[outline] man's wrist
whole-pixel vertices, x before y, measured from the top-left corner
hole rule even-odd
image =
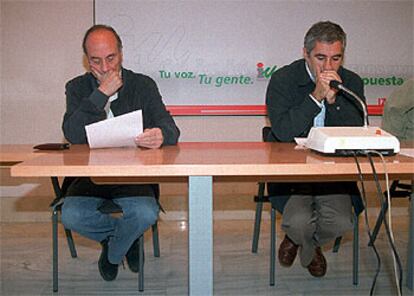
[[[91,95],[89,98],[90,98],[90,101],[100,109],[104,109],[104,108],[107,103],[109,99],[109,97],[107,96],[97,88]]]
[[[103,86],[99,86],[98,89],[101,93],[108,97],[110,97],[110,95],[106,93],[106,91],[101,87]]]
[[[322,108],[322,103],[323,105],[322,101],[324,100],[321,100],[321,101],[316,98],[312,93],[309,93],[309,97],[321,108]]]

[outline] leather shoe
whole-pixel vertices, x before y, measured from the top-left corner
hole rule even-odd
[[[98,266],[100,274],[105,281],[110,281],[114,280],[117,276],[118,272],[118,264],[113,264],[109,262],[108,257],[108,245],[109,239],[106,239],[101,242],[102,247],[102,251],[98,262]]]
[[[326,274],[327,268],[327,262],[322,252],[320,247],[315,248],[315,253],[314,257],[311,262],[308,266],[308,270],[312,276],[317,277],[322,277]]]
[[[126,254],[126,260],[129,268],[132,272],[137,273],[139,272],[139,238],[133,242],[133,243]]]
[[[281,265],[285,267],[289,267],[292,266],[297,254],[298,246],[293,241],[292,242],[286,234],[284,239],[280,245],[278,252],[278,258]]]

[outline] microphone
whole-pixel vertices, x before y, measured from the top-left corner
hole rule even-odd
[[[347,93],[356,99],[360,104],[362,108],[364,117],[364,126],[362,127],[368,127],[368,119],[367,121],[368,116],[367,109],[365,104],[361,98],[352,91],[344,86],[343,85],[342,83],[336,80],[331,80],[329,84],[330,87],[339,90],[341,90]]]
[[[331,80],[329,84],[330,87],[335,89],[340,90],[343,85],[341,84],[342,83],[336,80]]]

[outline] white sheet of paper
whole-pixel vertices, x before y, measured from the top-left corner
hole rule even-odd
[[[414,158],[414,149],[412,148],[404,148],[400,149],[400,150],[399,154],[410,157]]]
[[[88,141],[90,148],[99,148],[122,147],[136,147],[134,140],[135,137],[143,132],[142,110],[138,110],[132,112],[104,120],[85,126]]]
[[[304,146],[305,148],[306,144],[307,138],[299,137],[295,137],[294,139],[296,143],[297,144],[301,146]]]

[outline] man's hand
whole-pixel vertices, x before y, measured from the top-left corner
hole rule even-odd
[[[98,88],[100,91],[109,97],[116,93],[122,86],[123,84],[122,78],[120,77],[120,73],[113,70],[109,70],[108,72],[104,73],[100,72],[97,68],[91,67],[91,73],[96,77],[100,84]]]
[[[336,94],[339,90],[334,89],[329,86],[330,81],[335,80],[342,82],[341,78],[340,77],[337,72],[333,71],[323,71],[323,72],[318,69],[317,68],[316,86],[312,94],[317,100],[321,102],[324,98],[326,100],[328,104],[332,104],[335,103],[336,98]]]
[[[162,132],[160,128],[153,128],[149,129],[145,129],[143,133],[139,135],[135,138],[135,142],[137,146],[154,149],[161,147],[161,146],[163,142],[163,136]]]

